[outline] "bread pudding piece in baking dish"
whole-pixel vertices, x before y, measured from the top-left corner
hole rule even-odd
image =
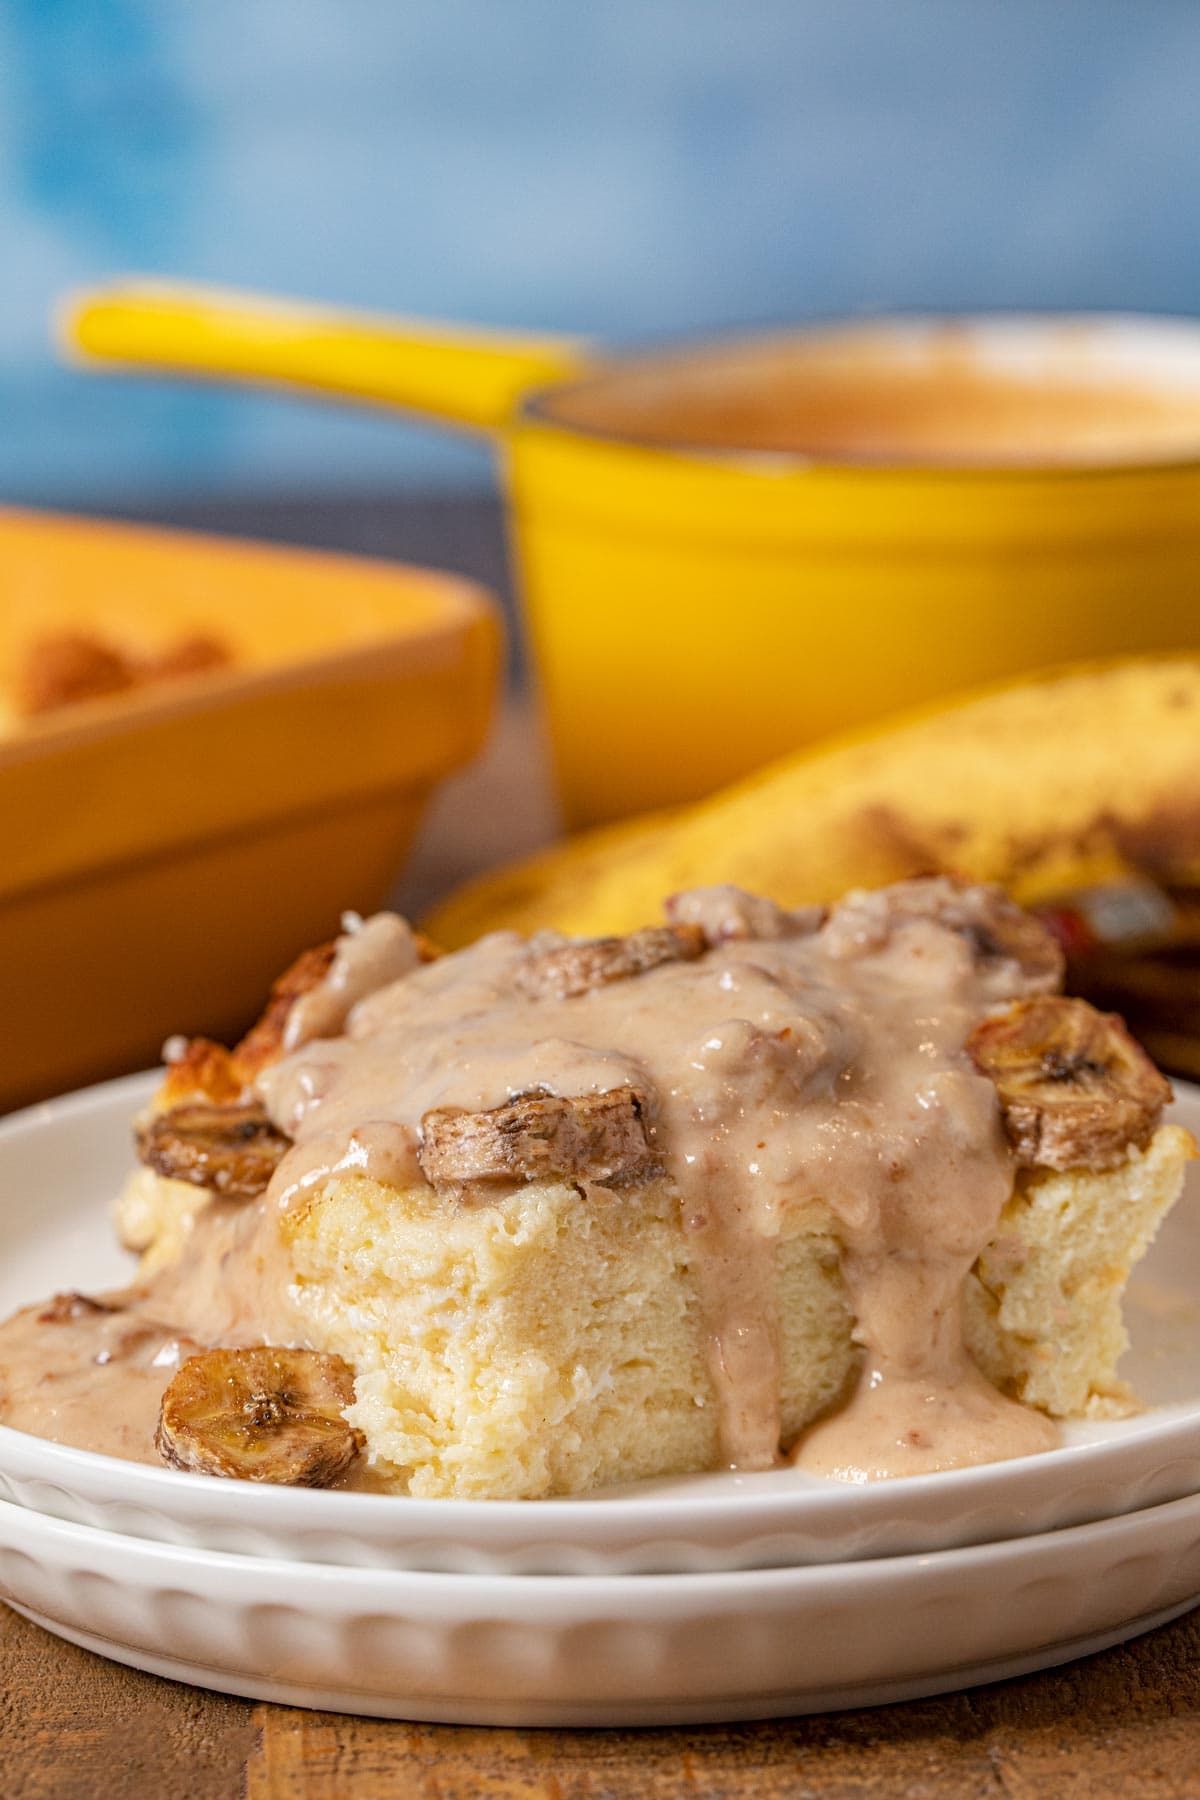
[[[142,1166],[118,1205],[124,1241],[144,1254],[138,1281],[125,1294],[31,1310],[0,1329],[0,1414],[23,1428],[215,1474],[380,1487],[425,1496],[531,1498],[710,1468],[767,1469],[788,1455],[813,1472],[860,1481],[1011,1457],[1053,1445],[1057,1420],[1131,1408],[1119,1376],[1124,1281],[1179,1192],[1192,1138],[1160,1119],[1170,1089],[1118,1021],[1057,993],[1062,967],[1053,939],[995,890],[937,879],[852,895],[826,915],[719,888],[674,897],[663,925],[601,941],[499,933],[442,959],[393,915],[350,921],[337,943],[305,955],[277,984],[263,1019],[237,1049],[177,1042],[155,1105],[137,1128]],[[11,1370],[30,1342],[61,1364],[53,1420],[22,1401]]]

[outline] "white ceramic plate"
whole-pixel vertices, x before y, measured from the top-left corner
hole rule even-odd
[[[792,1569],[635,1577],[481,1577],[347,1567],[225,1555],[102,1532],[0,1502],[0,1594],[47,1628],[104,1655],[172,1678],[276,1702],[411,1719],[505,1725],[647,1725],[762,1717],[883,1703],[1024,1673],[1108,1646],[1183,1612],[1200,1592],[1200,1496],[1070,1530],[929,1555]]]
[[[1200,1186],[1195,1176],[1142,1269],[1129,1315],[1134,1342],[1126,1370],[1153,1410],[1133,1420],[1067,1428],[1065,1447],[1046,1455],[975,1469],[854,1489],[788,1470],[750,1477],[723,1473],[653,1482],[577,1500],[524,1503],[442,1501],[262,1488],[119,1462],[0,1428],[0,1498],[115,1532],[240,1553],[310,1561],[483,1574],[589,1574],[720,1570],[906,1554],[1033,1533],[1154,1505],[1200,1490],[1200,1306],[1200,1239],[1193,1213]],[[129,1169],[129,1121],[156,1078],[142,1075],[44,1105],[0,1123],[0,1312],[63,1288],[95,1289],[125,1280],[130,1264],[113,1239],[108,1206]],[[1200,1130],[1200,1090],[1183,1090],[1175,1116]]]

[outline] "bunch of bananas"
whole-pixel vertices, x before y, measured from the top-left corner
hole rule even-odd
[[[1024,905],[1042,909],[1065,938],[1076,986],[1127,1012],[1153,1050],[1178,1069],[1200,1072],[1200,963],[1190,948],[1200,933],[1200,689],[1200,656],[1182,654],[1073,666],[886,721],[867,730],[800,753],[692,808],[605,827],[478,880],[451,896],[427,922],[434,937],[454,948],[491,929],[555,927],[582,936],[624,932],[659,917],[664,895],[698,885],[729,881],[791,905],[832,902],[848,889],[938,872],[1002,884]],[[1126,963],[1149,1009],[1145,1020],[1122,980]],[[1176,1043],[1150,1042],[1156,1031]]]

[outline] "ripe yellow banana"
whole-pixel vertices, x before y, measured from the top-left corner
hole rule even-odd
[[[1168,886],[1200,885],[1200,655],[1178,655],[1075,666],[904,716],[794,756],[686,811],[605,827],[475,881],[444,902],[427,922],[433,936],[454,948],[491,929],[554,926],[579,935],[629,931],[659,917],[663,895],[691,886],[729,881],[791,904],[831,901],[848,889],[938,871],[1002,883],[1027,905],[1141,872]]]

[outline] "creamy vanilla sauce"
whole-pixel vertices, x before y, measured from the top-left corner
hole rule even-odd
[[[250,1346],[265,1342],[305,1347],[305,1321],[293,1303],[285,1255],[275,1233],[265,1231],[262,1204],[214,1201],[198,1216],[187,1255],[147,1283],[97,1297],[112,1310],[85,1311],[75,1319],[47,1320],[45,1303],[28,1308],[0,1324],[0,1423],[55,1441],[161,1467],[154,1440],[163,1391],[182,1361],[211,1345]],[[369,1490],[387,1487],[360,1457],[338,1486]]]
[[[297,999],[288,1016],[284,1034],[284,1047],[291,1051],[313,1039],[333,1037],[340,1033],[355,1003],[375,990],[408,974],[420,961],[415,935],[405,919],[385,912],[364,921],[356,914],[343,921],[351,926],[338,938],[333,962],[324,980]]]
[[[800,1448],[802,1462],[845,1477],[852,1468],[879,1475],[1013,1454],[1054,1440],[1050,1422],[1002,1399],[973,1373],[962,1345],[958,1307],[962,1278],[992,1234],[1013,1182],[992,1086],[969,1066],[961,1045],[986,1008],[1025,985],[1014,964],[980,966],[970,936],[930,918],[893,927],[885,909],[869,900],[840,910],[826,930],[771,938],[732,938],[696,962],[680,962],[567,999],[521,996],[515,977],[540,947],[505,933],[388,986],[358,1005],[342,1040],[318,1043],[264,1072],[259,1085],[272,1116],[297,1142],[278,1172],[268,1199],[285,1207],[334,1168],[356,1167],[383,1180],[414,1179],[421,1116],[435,1106],[482,1110],[537,1088],[570,1095],[631,1084],[648,1097],[652,1140],[677,1188],[712,1331],[712,1370],[721,1400],[724,1456],[737,1468],[769,1467],[779,1453],[779,1361],[774,1258],[786,1206],[816,1197],[833,1209],[845,1248],[844,1269],[869,1362],[855,1399]]]
[[[49,1439],[140,1462],[160,1464],[153,1441],[162,1393],[181,1362],[204,1345],[141,1312],[118,1311],[86,1315],[77,1321],[43,1322],[41,1304],[0,1324],[0,1419],[4,1424]]]
[[[435,1106],[482,1110],[536,1089],[571,1096],[631,1085],[643,1095],[654,1154],[675,1187],[708,1325],[724,1461],[743,1470],[769,1467],[780,1458],[780,1378],[775,1252],[790,1209],[822,1202],[832,1216],[863,1354],[863,1375],[845,1406],[807,1431],[795,1455],[804,1468],[854,1481],[995,1460],[1049,1447],[1057,1434],[1047,1419],[1001,1397],[969,1363],[959,1313],[962,1279],[993,1234],[1014,1178],[993,1088],[963,1052],[970,1030],[991,1007],[1048,982],[986,948],[976,894],[936,883],[938,916],[898,916],[888,891],[847,901],[820,930],[815,916],[738,915],[774,936],[731,936],[703,954],[567,998],[523,995],[515,979],[531,960],[566,940],[496,934],[445,960],[414,967],[396,934],[370,922],[361,952],[405,959],[405,971],[352,1005],[343,1036],[307,1040],[257,1078],[272,1119],[296,1140],[261,1201],[210,1207],[197,1221],[189,1255],[128,1299],[133,1317],[172,1321],[161,1333],[223,1343],[305,1343],[278,1231],[279,1217],[333,1170],[350,1169],[406,1186],[419,1178],[420,1119]],[[35,1308],[0,1328],[0,1416],[20,1428],[100,1448],[121,1416],[119,1455],[144,1454],[169,1366],[152,1376],[120,1359],[88,1364],[79,1412],[61,1399],[96,1324],[37,1325]],[[341,993],[314,998],[308,1017],[331,1016],[361,981],[341,975]],[[596,1204],[621,1205],[620,1188],[596,1191]],[[463,1204],[486,1204],[486,1189],[470,1189]]]

